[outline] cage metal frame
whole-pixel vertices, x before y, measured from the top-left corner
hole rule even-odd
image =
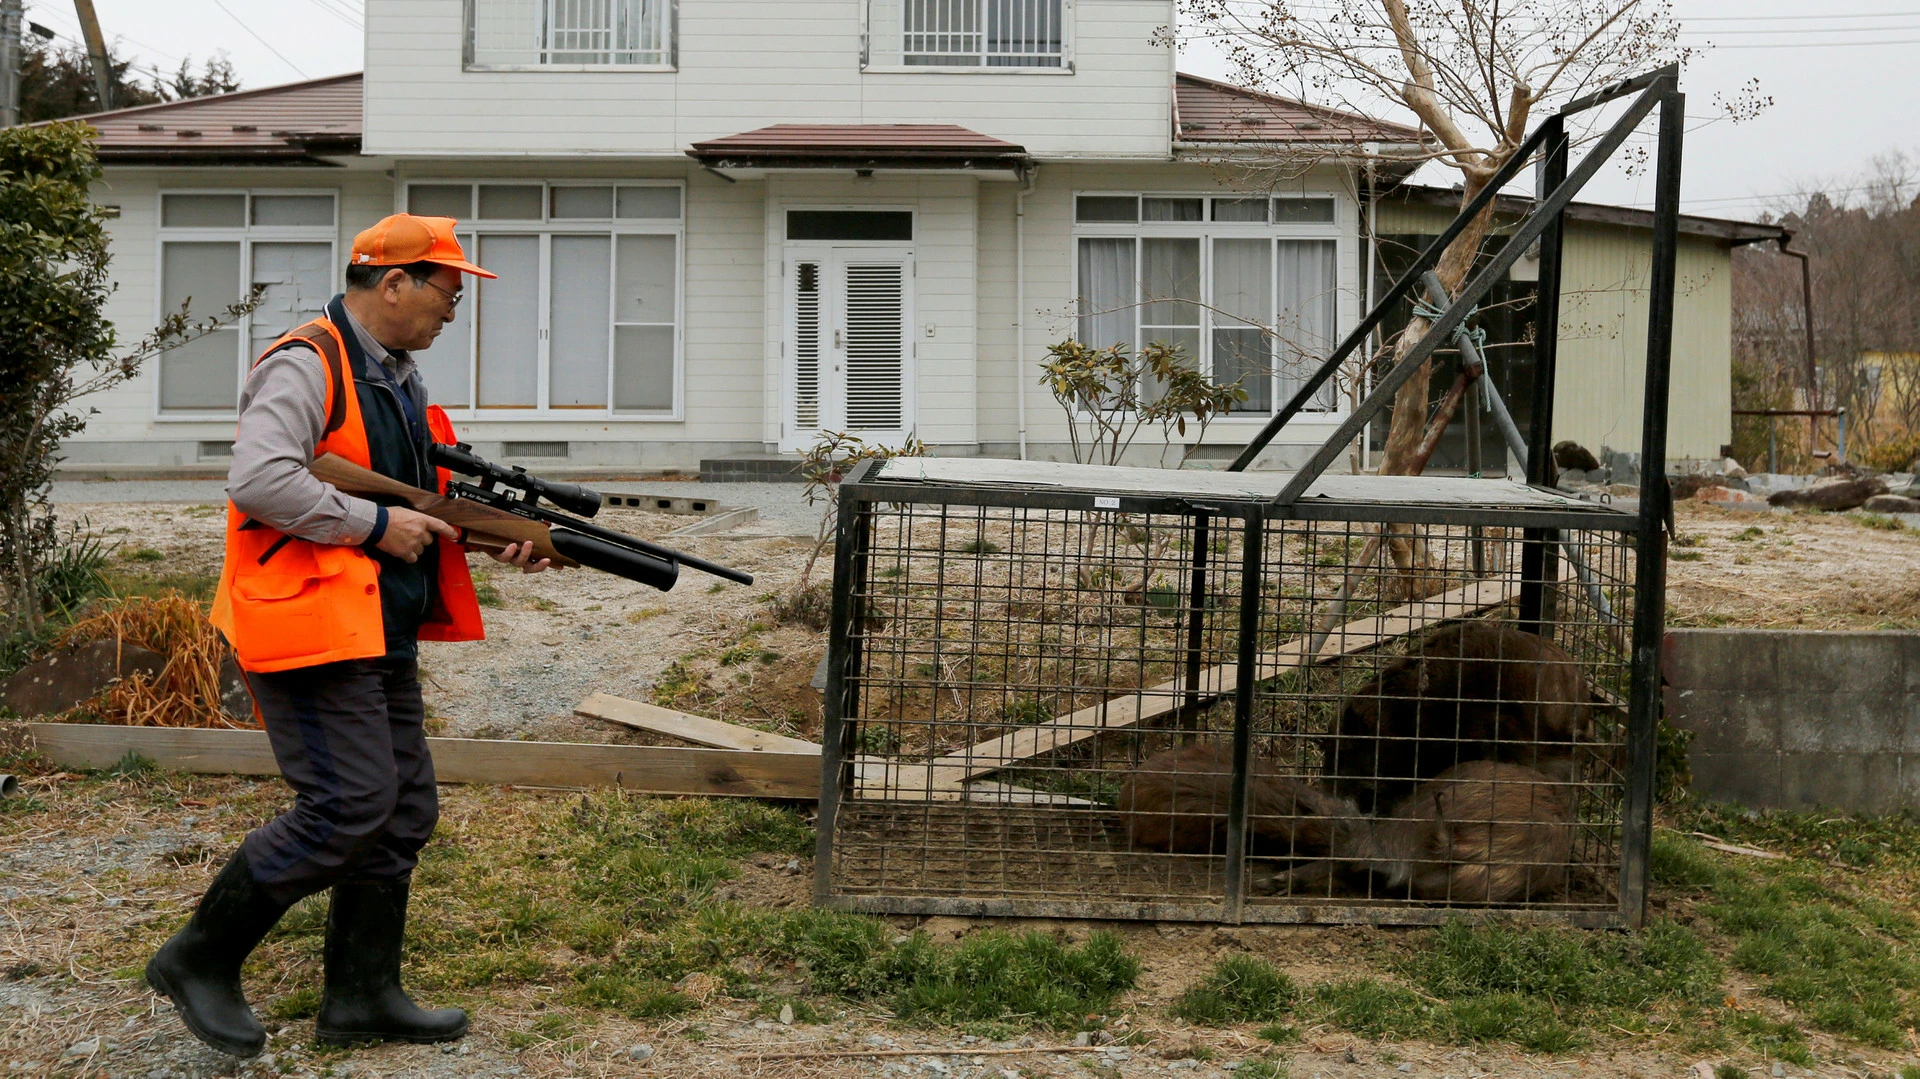
[[[1272,498],[1112,489],[1092,481],[1045,487],[906,481],[886,475],[882,461],[861,464],[841,485],[835,548],[815,888],[816,905],[880,913],[1080,917],[1241,922],[1420,923],[1493,915],[1592,926],[1639,926],[1645,919],[1665,584],[1665,541],[1671,530],[1671,497],[1664,474],[1673,320],[1684,94],[1679,91],[1677,66],[1668,66],[1578,99],[1544,121],[1229,467],[1242,471],[1378,326],[1390,306],[1423,283],[1439,254],[1528,162],[1537,158],[1535,207],[1487,264],[1460,289],[1422,338]],[[874,511],[883,505],[996,508],[1014,511],[1109,512],[1185,519],[1202,534],[1220,521],[1240,530],[1239,595],[1259,597],[1264,583],[1263,545],[1271,528],[1293,522],[1515,529],[1521,533],[1516,624],[1538,634],[1553,622],[1555,583],[1572,571],[1604,605],[1576,550],[1561,543],[1563,529],[1617,534],[1633,547],[1632,619],[1622,752],[1617,901],[1611,909],[1549,910],[1370,904],[1246,904],[1249,791],[1262,603],[1240,601],[1233,708],[1231,797],[1226,813],[1225,884],[1218,903],[1007,899],[987,896],[849,895],[835,891],[835,824],[854,787],[858,765],[856,696],[862,675],[859,595],[870,578]],[[1656,108],[1660,112],[1642,436],[1643,483],[1637,512],[1547,505],[1491,497],[1480,504],[1305,496],[1421,364],[1460,333],[1475,304],[1537,240],[1541,246],[1537,310],[1536,375],[1527,445],[1511,447],[1524,463],[1527,490],[1550,493],[1556,478],[1550,453],[1564,210],[1584,184]],[[1572,168],[1568,117],[1631,96],[1631,104]],[[1196,583],[1207,543],[1194,545]]]

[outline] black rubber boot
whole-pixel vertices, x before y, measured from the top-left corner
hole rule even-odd
[[[336,884],[333,889],[325,946],[325,988],[316,1023],[316,1038],[325,1045],[345,1045],[375,1041],[430,1043],[458,1040],[468,1032],[468,1014],[457,1008],[429,1010],[418,1007],[400,987],[400,968],[410,880],[366,881]]]
[[[289,905],[273,899],[253,878],[244,854],[235,852],[205,894],[186,926],[172,937],[145,966],[145,978],[150,987],[173,1002],[189,1031],[212,1048],[237,1057],[251,1057],[263,1051],[267,1035],[244,999],[239,973],[244,960],[285,913]]]

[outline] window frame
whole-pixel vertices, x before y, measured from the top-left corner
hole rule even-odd
[[[1100,189],[1072,189],[1069,195],[1070,244],[1069,259],[1072,266],[1072,333],[1078,336],[1080,315],[1076,309],[1083,294],[1080,266],[1080,241],[1089,238],[1130,238],[1135,239],[1133,323],[1138,338],[1144,303],[1138,299],[1144,264],[1140,241],[1148,239],[1196,239],[1200,250],[1199,335],[1203,355],[1197,358],[1210,377],[1214,370],[1214,340],[1218,317],[1212,309],[1214,239],[1263,239],[1268,241],[1270,310],[1277,310],[1280,286],[1276,242],[1284,240],[1320,240],[1334,243],[1335,299],[1332,347],[1336,346],[1349,321],[1340,304],[1346,258],[1351,252],[1351,203],[1335,190],[1244,192],[1214,190]],[[1134,222],[1079,222],[1078,201],[1082,196],[1144,199],[1157,198],[1202,199],[1201,221],[1148,221],[1140,218],[1137,205]],[[1332,222],[1274,222],[1272,199],[1330,199],[1334,205]],[[1213,200],[1231,201],[1249,198],[1269,199],[1267,222],[1213,221]],[[1279,394],[1277,370],[1272,405],[1264,412],[1233,410],[1213,420],[1210,426],[1234,427],[1266,424],[1286,402]],[[1336,396],[1335,407],[1326,411],[1302,411],[1293,422],[1338,422],[1350,412],[1345,399]],[[1176,436],[1176,440],[1197,441],[1197,437]],[[1144,342],[1136,340],[1129,343],[1136,349]]]
[[[981,53],[983,63],[977,65],[910,65],[906,63],[904,13],[901,18],[900,39],[897,48],[889,51],[899,56],[898,62],[876,62],[872,24],[873,5],[878,1],[903,6],[912,0],[862,0],[860,69],[863,73],[884,74],[1001,75],[1036,76],[1071,76],[1075,74],[1076,0],[1061,0],[1061,46],[1057,65],[991,65],[986,63],[987,53]]]
[[[462,70],[476,72],[546,72],[569,73],[608,72],[674,72],[678,71],[679,21],[679,0],[657,0],[665,9],[665,27],[666,41],[662,61],[655,63],[625,64],[568,63],[499,64],[476,61],[475,22],[479,4],[486,0],[462,0],[461,40],[462,44]]]
[[[341,194],[338,188],[304,187],[190,187],[159,187],[154,197],[155,240],[153,254],[153,324],[158,325],[170,312],[165,309],[165,248],[171,242],[227,242],[240,244],[239,279],[244,290],[252,283],[255,243],[327,243],[336,294],[343,286],[339,277]],[[255,358],[251,351],[254,316],[250,313],[232,326],[237,331],[234,410],[182,409],[169,410],[162,408],[163,354],[154,356],[149,418],[156,423],[236,422],[239,393]],[[242,223],[238,226],[167,227],[163,224],[167,196],[244,195]],[[325,226],[257,226],[252,224],[254,196],[326,196],[332,200],[332,222]]]
[[[523,177],[410,177],[396,183],[396,212],[406,212],[412,186],[469,186],[474,217],[459,221],[456,232],[464,247],[478,256],[478,234],[538,236],[541,277],[537,284],[538,346],[535,408],[479,406],[478,283],[470,284],[473,306],[467,320],[468,404],[445,409],[450,417],[468,421],[674,423],[685,422],[685,349],[687,185],[684,180],[665,178],[592,178],[534,179]],[[617,287],[619,237],[626,235],[675,237],[672,378],[671,411],[620,410],[614,406],[616,318],[613,288]],[[550,402],[552,306],[552,240],[555,235],[607,235],[610,245],[608,313],[608,377],[606,406],[552,406]],[[669,188],[678,191],[680,210],[678,218],[554,218],[553,189],[573,187],[613,187],[614,211],[617,215],[619,187]],[[488,221],[478,217],[478,188],[483,185],[540,186],[542,219]]]

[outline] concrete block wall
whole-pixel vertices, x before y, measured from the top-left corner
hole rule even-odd
[[[1668,632],[1663,663],[1667,716],[1674,725],[1695,735],[1689,754],[1695,793],[1708,799],[1767,809],[1825,808],[1853,812],[1883,813],[1920,806],[1920,638],[1920,633],[1687,629]]]

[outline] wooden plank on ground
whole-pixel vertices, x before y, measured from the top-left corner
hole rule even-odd
[[[803,753],[467,739],[429,738],[439,781],[570,788],[613,786],[645,794],[706,795],[815,800],[818,796],[820,772],[819,752]],[[25,725],[37,748],[63,767],[107,768],[131,750],[170,770],[217,774],[272,775],[279,774],[264,731],[192,729],[34,723]]]
[[[602,693],[594,693],[574,708],[574,714],[615,723],[630,728],[673,737],[707,747],[738,750],[820,754],[821,747],[814,743]]]
[[[1190,697],[1182,679],[1143,688],[930,761],[926,786],[945,789],[1031,758],[1062,749],[1104,733],[1122,729],[1177,711]],[[1444,622],[1466,617],[1510,600],[1515,592],[1508,580],[1485,580],[1333,628],[1312,662],[1316,664],[1369,649],[1388,641]],[[1255,680],[1266,681],[1298,665],[1308,641],[1300,637],[1258,655]],[[1238,664],[1224,664],[1202,670],[1197,684],[1199,700],[1208,701],[1233,692],[1238,680]]]

